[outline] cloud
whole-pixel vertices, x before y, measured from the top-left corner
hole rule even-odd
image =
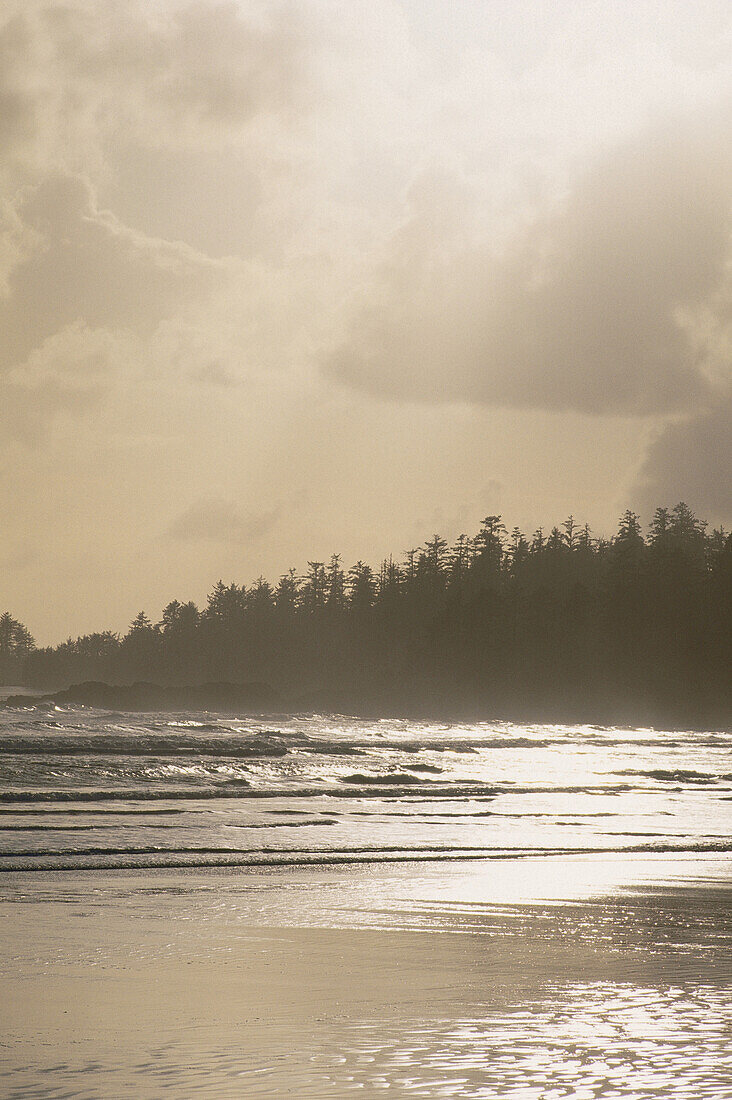
[[[91,330],[77,322],[50,336],[31,352],[26,361],[0,374],[0,421],[5,437],[36,445],[43,440],[50,422],[60,414],[78,416],[96,408],[109,388],[111,371],[121,367],[131,348],[124,341],[106,330]]]
[[[82,178],[54,172],[39,183],[21,189],[6,209],[5,223],[13,254],[5,280],[5,293],[0,295],[0,398],[4,404],[2,420],[12,436],[36,442],[54,411],[83,411],[96,402],[109,384],[111,370],[136,362],[140,368],[145,359],[143,341],[151,339],[165,319],[202,300],[229,277],[226,265],[209,260],[186,246],[147,237],[122,224],[111,213],[98,209],[91,186]]]
[[[81,341],[100,332],[127,348],[140,376],[167,377],[171,384],[197,380],[219,387],[238,383],[238,365],[256,356],[254,327],[283,309],[271,301],[260,309],[265,272],[216,256],[248,250],[253,242],[279,238],[256,221],[256,208],[272,191],[273,163],[283,156],[280,141],[295,117],[309,108],[305,20],[294,4],[253,0],[245,6],[233,0],[132,0],[124,5],[99,4],[96,0],[7,0],[0,13],[0,248],[0,399],[5,405],[3,420],[15,437],[40,441],[54,409],[84,412],[108,384],[100,375],[97,387],[70,382],[69,372],[48,372],[41,388],[32,358],[55,337],[74,329],[77,360]],[[194,334],[185,348],[170,334]],[[241,321],[225,308],[233,301]],[[205,190],[211,176],[214,196]],[[107,363],[120,367],[116,354]]]
[[[207,540],[243,546],[261,539],[273,528],[279,519],[280,509],[276,507],[253,513],[245,513],[235,502],[219,497],[201,498],[195,502],[169,525],[167,532],[169,538],[183,542]]]
[[[17,265],[27,258],[38,244],[38,235],[28,226],[23,223],[13,202],[3,198],[0,202],[0,301],[10,293],[8,281],[10,275]]]
[[[245,6],[229,0],[153,4],[138,0],[119,5],[101,5],[95,0],[69,0],[65,3],[8,0],[0,24],[0,146],[8,154],[43,158],[48,155],[90,140],[96,145],[112,132],[156,145],[177,145],[205,137],[215,143],[225,142],[263,117],[295,111],[303,81],[303,43],[297,20],[291,10],[253,1]]]
[[[728,264],[725,279],[715,294],[700,306],[685,312],[681,319],[702,371],[709,382],[705,399],[685,416],[672,417],[659,426],[649,446],[636,480],[633,492],[638,510],[648,513],[657,507],[684,500],[710,522],[732,527],[732,353],[732,264]]]
[[[444,178],[424,177],[408,198],[408,216],[394,234],[351,308],[345,334],[325,360],[325,371],[347,384],[389,398],[581,411],[593,414],[643,415],[689,408],[699,402],[707,388],[681,313],[713,298],[729,259],[732,224],[732,165],[728,142],[729,112],[708,119],[696,118],[648,132],[596,160],[561,201],[547,202],[526,228],[493,242],[482,224],[480,201],[464,187],[450,187]]]
[[[684,417],[672,417],[659,427],[650,445],[633,487],[638,510],[648,513],[657,507],[684,500],[710,522],[732,528],[732,364],[732,264],[728,264],[723,282],[713,296],[701,305],[684,313],[681,319],[700,366],[709,383],[704,401]]]
[[[218,360],[213,360],[193,372],[192,376],[194,380],[208,386],[227,389],[235,388],[243,384],[243,380],[233,374]]]
[[[160,321],[183,306],[187,300],[213,287],[222,268],[185,246],[148,238],[123,225],[111,213],[97,209],[90,185],[81,177],[53,174],[35,186],[24,189],[16,197],[15,212],[21,223],[34,235],[37,245],[17,263],[7,278],[8,293],[0,302],[0,325],[4,336],[0,353],[0,370],[23,360],[44,339],[68,325],[81,322],[92,328],[120,329],[148,335]]]
[[[732,385],[716,392],[714,400],[691,416],[665,426],[650,447],[639,476],[635,491],[637,506],[643,514],[650,514],[657,506],[667,506],[683,499],[704,519],[716,524],[724,524],[729,531],[732,525]]]
[[[17,6],[13,5],[5,11],[5,20],[0,25],[0,150],[6,154],[16,152],[35,136],[40,118],[40,97],[29,74],[35,69],[38,58],[34,33],[28,21]]]

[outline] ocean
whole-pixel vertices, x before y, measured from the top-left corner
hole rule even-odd
[[[570,854],[728,853],[732,848],[732,735],[728,732],[672,731],[591,726],[532,725],[492,722],[469,725],[390,720],[372,721],[342,716],[274,716],[264,719],[188,714],[124,714],[31,703],[27,709],[0,711],[0,870],[32,871],[98,868],[330,864],[512,859]]]

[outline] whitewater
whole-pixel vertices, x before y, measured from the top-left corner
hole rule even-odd
[[[193,713],[127,714],[30,702],[24,709],[0,710],[0,872],[205,866],[288,865],[473,860],[507,860],[566,855],[721,854],[732,851],[732,733],[496,722],[453,724],[316,715],[278,715],[252,718]]]

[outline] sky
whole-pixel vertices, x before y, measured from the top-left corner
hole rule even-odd
[[[2,0],[0,26],[0,600],[44,645],[103,628],[123,631],[142,607],[155,621],[171,599],[204,601],[217,579],[244,583],[341,552],[345,565],[400,555],[433,535],[471,533],[493,512],[530,533],[570,515],[608,536],[627,506],[649,521],[655,507],[684,500],[709,524],[732,526],[732,8],[727,0],[219,0]]]

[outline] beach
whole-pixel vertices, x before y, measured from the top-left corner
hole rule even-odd
[[[730,868],[720,858],[617,860],[584,857],[516,869],[514,860],[497,865],[430,867],[156,871],[47,873],[32,880],[17,872],[4,876],[0,1027],[2,1038],[0,1089],[5,1097],[184,1097],[396,1095],[427,1097],[724,1097],[732,1079],[730,912]]]
[[[349,1095],[533,1100],[666,1097],[723,1100],[732,1081],[730,928],[732,815],[729,732],[491,722],[470,724],[313,715],[236,716],[193,712],[124,713],[31,700],[0,712],[0,1095],[14,1100],[301,1096],[337,1100]]]

